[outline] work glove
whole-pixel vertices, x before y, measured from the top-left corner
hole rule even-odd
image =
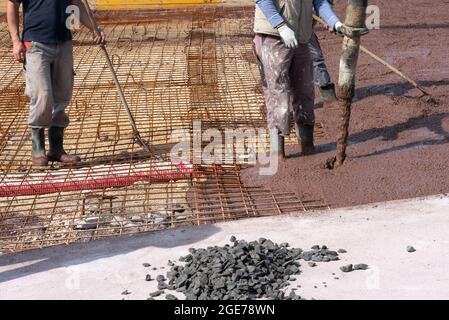
[[[339,21],[335,24],[334,28],[336,33],[342,36],[345,36],[349,38],[352,38],[357,35],[361,36],[366,34],[370,31],[365,27],[366,28],[357,28],[349,27]]]
[[[279,27],[278,28],[279,33],[284,44],[287,48],[294,49],[298,47],[298,41],[297,41],[295,32],[286,24],[284,24]]]

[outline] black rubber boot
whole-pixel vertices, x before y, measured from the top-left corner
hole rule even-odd
[[[279,134],[275,135],[270,135],[270,140],[271,154],[283,159],[285,158],[285,140],[284,136],[283,136]]]
[[[314,144],[314,125],[310,125],[296,124],[295,126],[299,144],[301,145],[301,151],[303,155],[310,155],[315,153],[316,152]]]
[[[337,101],[337,98],[335,89],[335,85],[333,83],[323,87],[320,87],[320,92],[321,96],[325,102],[328,102]]]
[[[56,127],[51,127],[49,130],[49,151],[46,158],[50,161],[54,161],[69,164],[75,164],[81,161],[80,157],[75,155],[68,155],[65,151],[63,145],[64,132],[64,128]]]
[[[43,128],[31,128],[32,150],[32,162],[33,166],[42,167],[48,166],[48,161],[46,156],[45,145],[45,129]]]

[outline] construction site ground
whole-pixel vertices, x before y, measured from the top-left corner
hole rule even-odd
[[[317,105],[316,117],[323,124],[325,135],[317,138],[318,152],[315,156],[301,157],[298,145],[290,145],[287,149],[287,160],[281,164],[275,176],[259,176],[257,167],[243,171],[242,178],[247,186],[264,184],[277,192],[295,192],[301,199],[313,195],[322,199],[333,207],[344,207],[369,203],[424,196],[449,192],[449,54],[446,40],[449,36],[449,26],[442,12],[448,9],[448,4],[417,0],[413,1],[377,1],[372,3],[380,7],[381,19],[380,30],[374,30],[362,39],[362,44],[428,89],[432,93],[438,104],[419,97],[421,92],[364,53],[360,53],[358,69],[356,94],[352,108],[346,161],[343,167],[336,170],[325,169],[326,160],[335,155],[336,143],[341,112],[337,105]],[[339,64],[339,55],[334,53],[341,51],[341,39],[323,31],[318,34],[332,77],[337,79]],[[339,1],[336,8],[340,16],[344,15],[345,1]]]
[[[190,247],[201,248],[229,243],[230,236],[235,235],[238,239],[255,240],[262,236],[279,243],[288,242],[294,247],[308,248],[317,244],[346,249],[347,253],[340,255],[340,261],[319,264],[312,269],[306,262],[301,262],[301,273],[291,287],[298,287],[296,293],[307,299],[446,299],[449,295],[447,266],[449,262],[449,256],[443,252],[449,245],[447,234],[449,196],[437,196],[427,198],[371,205],[349,209],[339,209],[306,215],[292,215],[251,219],[171,230],[123,238],[102,240],[84,244],[48,248],[10,255],[0,256],[0,299],[145,299],[156,290],[157,281],[145,282],[145,274],[151,274],[153,278],[168,271],[167,260],[174,261],[187,254]],[[341,272],[339,267],[349,263],[367,263],[370,268],[365,271]],[[417,252],[410,253],[405,250],[408,245],[413,245]],[[130,295],[120,295],[125,290],[130,291]],[[145,268],[142,263],[151,263],[151,267]],[[153,271],[152,267],[157,267],[158,271]]]
[[[0,186],[0,299],[98,299],[145,299],[155,288],[156,282],[145,282],[145,275],[150,272],[154,277],[167,271],[167,262],[186,254],[188,248],[226,244],[231,235],[250,241],[263,237],[306,249],[315,244],[347,249],[340,261],[321,264],[312,269],[305,262],[295,284],[301,285],[297,293],[307,299],[427,299],[448,297],[446,265],[449,261],[443,250],[448,244],[447,231],[449,200],[449,68],[447,3],[424,0],[379,1],[381,27],[363,38],[362,44],[404,72],[432,93],[435,101],[420,97],[420,92],[364,54],[360,54],[356,92],[351,120],[347,162],[343,167],[333,170],[324,168],[325,161],[335,154],[335,144],[340,114],[337,105],[324,105],[317,93],[316,110],[316,140],[318,155],[301,157],[293,134],[288,140],[287,157],[274,176],[259,176],[258,168],[231,164],[223,166],[203,165],[174,166],[167,157],[174,140],[169,135],[176,129],[185,129],[193,135],[193,122],[201,120],[204,128],[264,128],[266,122],[258,68],[252,50],[252,5],[189,10],[169,10],[127,13],[107,12],[96,15],[109,36],[108,48],[143,137],[155,147],[154,155],[143,154],[133,139],[127,119],[99,49],[90,45],[90,34],[84,29],[75,33],[75,95],[69,110],[72,123],[67,132],[67,150],[82,155],[82,165],[75,167],[52,166],[49,170],[36,170],[29,162],[30,147],[22,68],[12,62],[4,16],[0,21]],[[316,27],[332,78],[337,80],[341,39]],[[367,263],[369,270],[342,273],[338,267],[350,263]],[[344,18],[344,1],[336,3],[336,13]],[[101,182],[96,190],[82,190],[83,181],[92,185]],[[141,264],[146,262],[166,269],[146,270]],[[417,249],[413,254],[405,251],[409,244]],[[63,189],[52,190],[55,183]],[[127,289],[132,294],[120,295]]]

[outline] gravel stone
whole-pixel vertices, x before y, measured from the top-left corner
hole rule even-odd
[[[340,269],[341,271],[347,273],[345,272],[349,272],[353,271],[353,265],[351,264],[343,266],[340,267]]]
[[[150,297],[157,297],[163,294],[164,294],[164,290],[160,290],[150,293]]]
[[[159,282],[158,285],[158,290],[163,290],[168,288],[168,285],[164,282]]]
[[[151,264],[147,263],[143,263],[143,265],[142,263],[143,267],[151,267]]]
[[[316,266],[316,262],[330,261],[338,259],[338,252],[329,250],[326,246],[320,248],[317,244],[309,251],[304,251],[300,248],[290,248],[288,243],[278,244],[269,239],[261,238],[257,241],[238,240],[235,236],[230,236],[230,243],[223,246],[212,246],[205,248],[189,248],[188,254],[176,260],[183,264],[178,265],[169,260],[168,264],[170,268],[166,274],[156,276],[159,290],[149,295],[154,297],[163,293],[165,289],[183,293],[188,300],[241,300],[252,299],[300,300],[302,298],[293,292],[286,294],[285,289],[292,281],[296,281],[301,273],[299,260],[310,261],[309,266]],[[168,293],[165,299],[170,299]]]
[[[153,280],[150,274],[147,274],[145,278],[145,281],[153,281]]]
[[[175,296],[171,294],[167,294],[165,297],[166,300],[177,300],[179,299]]]
[[[366,264],[365,264],[361,263],[363,264],[358,264],[354,265],[354,270],[366,270],[370,267]]]
[[[156,278],[156,281],[159,282],[163,282],[167,280],[165,277],[166,276],[160,275],[159,274]]]
[[[344,249],[340,249],[339,248],[338,253],[346,253],[348,252]]]
[[[406,252],[412,253],[416,251],[416,249],[412,246],[407,246],[406,250],[408,251]]]

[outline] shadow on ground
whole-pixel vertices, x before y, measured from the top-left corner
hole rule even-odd
[[[423,140],[412,142],[399,146],[395,146],[371,153],[354,157],[356,158],[360,158],[378,155],[417,147],[432,145],[440,145],[449,143],[449,133],[443,127],[443,120],[449,117],[449,113],[439,113],[434,115],[426,116],[424,115],[411,118],[405,122],[389,126],[377,128],[372,128],[356,133],[350,135],[348,139],[350,145],[359,144],[373,139],[382,138],[383,141],[393,141],[398,139],[399,134],[405,131],[425,128],[436,135],[442,138],[440,139],[435,139]],[[336,150],[336,143],[333,142],[317,146],[318,153],[324,153]],[[296,158],[301,156],[300,152],[299,153],[291,154],[286,158]]]
[[[210,237],[222,230],[215,225],[204,225],[186,228],[182,228],[141,234],[127,237],[111,238],[83,243],[72,244],[39,249],[12,254],[8,254],[0,256],[0,283],[27,276],[33,274],[59,268],[70,267],[96,260],[119,255],[123,255],[150,246],[168,249],[195,243]],[[10,265],[28,263],[32,263],[25,266],[21,265],[16,268],[12,269]],[[10,270],[2,271],[2,267],[9,266]]]

